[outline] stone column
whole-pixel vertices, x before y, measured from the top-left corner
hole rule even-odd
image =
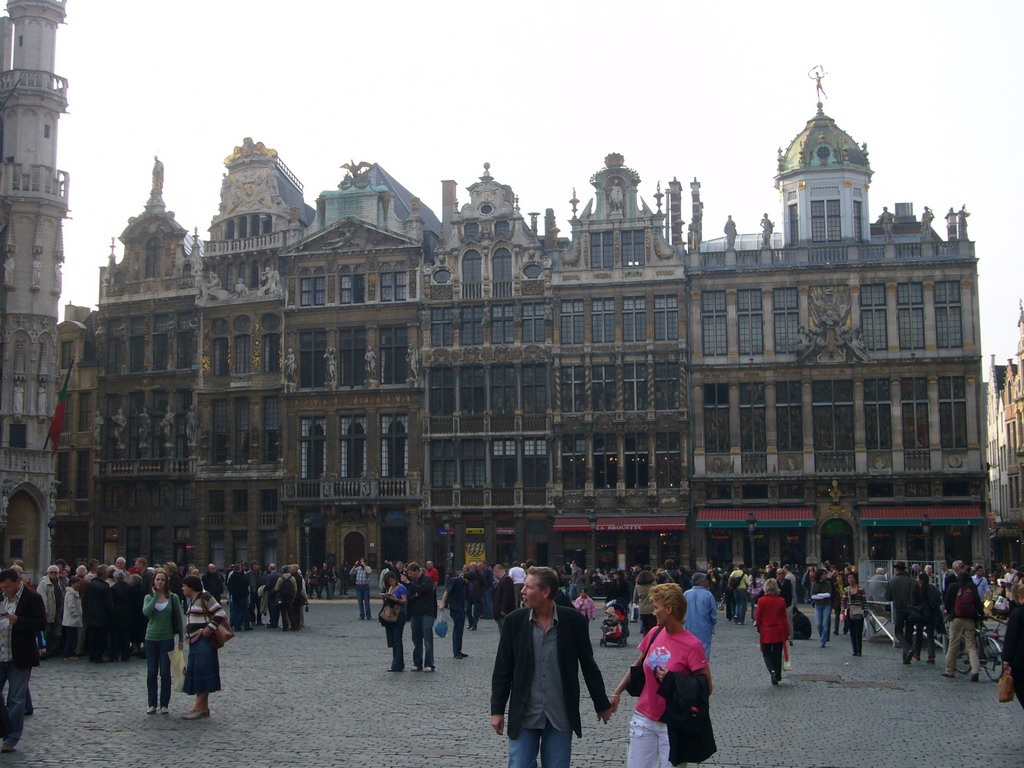
[[[854,399],[854,429],[855,467],[857,472],[862,473],[867,472],[866,431],[864,413],[864,383],[862,379],[855,379],[853,395]]]

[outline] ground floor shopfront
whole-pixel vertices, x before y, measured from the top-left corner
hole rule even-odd
[[[681,563],[689,562],[690,545],[687,533],[687,517],[679,515],[643,515],[634,516],[556,517],[550,527],[555,539],[556,566],[575,561],[585,568],[597,568],[605,570],[624,569],[637,565],[661,566],[668,558]]]
[[[987,533],[980,507],[970,506],[859,507],[854,512],[835,504],[827,507],[770,508],[704,508],[697,511],[696,566],[703,569],[708,565],[784,563],[799,566],[828,562],[839,565],[869,560],[944,561],[986,562],[988,553]]]

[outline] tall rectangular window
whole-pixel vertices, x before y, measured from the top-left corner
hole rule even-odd
[[[660,411],[675,410],[679,408],[679,397],[680,379],[678,363],[672,362],[656,362],[654,367],[655,373],[655,388],[654,392],[655,402],[655,409]]]
[[[235,374],[247,374],[251,372],[251,336],[247,334],[238,334],[233,337],[233,365]]]
[[[435,307],[431,309],[431,344],[436,347],[448,347],[452,346],[454,342],[453,331],[453,309],[450,307]]]
[[[177,318],[176,349],[176,369],[190,368],[194,365],[196,354],[196,335],[193,325],[194,320],[189,314],[179,314]]]
[[[338,334],[338,340],[339,386],[361,386],[365,383],[366,365],[366,333],[365,328],[340,328]]]
[[[940,376],[938,380],[938,392],[940,443],[943,449],[962,449],[967,447],[966,386],[964,377],[956,377]]]
[[[379,329],[380,351],[380,375],[382,384],[405,384],[408,375],[407,366],[408,330],[406,326],[384,326]]]
[[[639,342],[646,341],[646,299],[642,297],[623,297],[622,303],[623,342]]]
[[[727,354],[727,328],[726,291],[704,291],[701,295],[701,312],[703,351],[704,356],[723,356]]]
[[[522,304],[522,343],[544,344],[546,340],[545,317],[545,307],[543,303],[532,302]]]
[[[381,415],[381,457],[382,477],[406,477],[408,468],[408,416],[404,414]]]
[[[888,349],[887,328],[887,303],[886,286],[882,284],[868,284],[860,286],[860,309],[862,338],[866,348],[870,350],[884,351]]]
[[[853,451],[854,445],[853,386],[850,380],[820,380],[812,382],[813,420],[814,447],[816,451]]]
[[[682,459],[680,434],[676,432],[658,432],[655,437],[656,461],[656,483],[659,488],[671,488],[680,487],[682,480]]]
[[[263,411],[262,415],[263,421],[263,463],[276,463],[280,457],[280,405],[277,397],[264,397],[263,402]]]
[[[80,449],[76,451],[76,468],[75,491],[76,496],[80,499],[89,498],[89,483],[91,475],[91,464],[90,451],[87,449]]]
[[[434,440],[430,442],[430,480],[432,488],[450,488],[454,485],[456,478],[456,455],[455,440]]]
[[[625,267],[637,267],[644,266],[646,260],[645,233],[643,230],[628,230],[621,232],[621,242],[622,264]]]
[[[360,304],[365,303],[365,276],[362,274],[350,274],[341,276],[340,289],[340,304]]]
[[[455,396],[454,369],[448,365],[431,369],[429,375],[429,405],[431,415],[440,416],[453,415],[455,408]]]
[[[678,312],[678,297],[673,295],[654,296],[654,341],[673,341],[678,340],[679,333]]]
[[[300,417],[300,471],[302,479],[318,479],[327,475],[326,452],[326,419],[322,417]]]
[[[865,438],[866,448],[870,450],[887,450],[892,448],[891,409],[891,391],[889,379],[864,379],[864,406]]]
[[[623,406],[625,411],[642,411],[647,409],[648,389],[647,367],[645,363],[627,363],[623,365],[624,389],[624,402]]]
[[[591,267],[594,269],[610,269],[614,267],[614,239],[613,232],[596,232],[590,234],[590,249]]]
[[[584,366],[580,365],[561,366],[560,374],[561,384],[561,405],[563,412],[582,413],[585,409]]]
[[[793,203],[788,205],[789,236],[788,241],[788,245],[795,245],[799,243],[799,211],[798,204]]]
[[[763,316],[761,288],[741,289],[737,291],[738,331],[739,351],[740,355],[756,355],[763,354]]]
[[[339,461],[340,477],[347,478],[356,478],[365,477],[367,470],[366,433],[366,416],[342,416],[339,420],[340,437],[339,446]]]
[[[478,346],[483,344],[483,307],[478,305],[473,306],[466,306],[461,309],[460,342],[464,346]]]
[[[615,366],[608,364],[596,364],[591,367],[592,381],[592,395],[591,410],[595,413],[608,413],[616,411],[615,396]]]
[[[491,307],[491,343],[497,345],[514,344],[514,307],[510,304],[499,304]]]
[[[840,241],[841,235],[840,200],[828,200],[824,201],[811,201],[811,216],[812,238],[813,242]]]
[[[942,349],[951,348],[958,348],[963,347],[961,289],[960,282],[956,280],[936,281],[934,287],[934,298],[937,347]]]
[[[266,333],[262,335],[261,348],[261,360],[262,372],[267,373],[277,373],[281,371],[280,334],[276,333]]]
[[[863,205],[862,201],[853,201],[853,239],[860,242],[863,238]]]
[[[486,478],[486,457],[484,440],[472,439],[460,441],[460,480],[463,488],[483,488]]]
[[[587,456],[585,435],[579,434],[562,435],[561,446],[561,456],[562,488],[569,490],[581,490],[585,488],[587,471],[586,470]]]
[[[106,343],[106,352],[105,371],[109,374],[119,374],[121,366],[122,346],[120,339],[108,337]]]
[[[592,438],[593,442],[592,458],[593,462],[594,484],[594,489],[614,489],[618,481],[618,443],[616,434],[595,433]]]
[[[649,481],[649,446],[647,433],[641,432],[627,432],[623,438],[623,451],[625,487],[631,489],[642,489],[648,487]]]
[[[459,380],[459,409],[464,414],[483,414],[486,409],[486,394],[484,380],[484,370],[482,366],[464,366],[460,369]]]
[[[380,275],[380,297],[382,302],[405,301],[407,298],[407,286],[408,274],[405,270],[396,272],[382,272]]]
[[[796,352],[798,343],[799,317],[798,290],[794,287],[775,288],[772,295],[773,305],[774,343],[776,354],[790,354]]]
[[[152,370],[157,371],[167,370],[170,362],[168,353],[170,336],[174,329],[174,316],[169,314],[155,316],[152,340],[153,347],[152,356]]]
[[[211,340],[211,372],[213,376],[224,376],[228,375],[228,339],[225,337],[218,337]]]
[[[128,368],[130,372],[139,372],[144,370],[145,362],[146,322],[145,318],[131,318],[128,343],[129,357],[129,364]]]
[[[729,412],[729,386],[726,382],[716,384],[704,384],[704,401],[703,406],[705,449],[705,453],[725,453],[730,451]]]
[[[584,301],[579,299],[561,301],[560,326],[561,344],[584,344]]]
[[[251,431],[249,400],[245,398],[235,399],[235,419],[234,428],[235,432],[234,451],[234,463],[247,463],[250,457]]]
[[[324,357],[326,349],[326,330],[322,329],[300,331],[299,338],[300,353],[299,362],[299,388],[317,388],[325,386],[326,378],[326,363]]]
[[[927,386],[927,379],[923,377],[903,378],[900,383],[903,442],[904,449],[912,449],[921,450],[930,448],[928,414],[929,408]]]
[[[615,341],[615,311],[613,298],[593,298],[591,304],[592,336],[592,343],[611,343]]]
[[[82,432],[90,430],[94,420],[94,416],[92,408],[92,395],[88,392],[80,392],[78,395],[78,407],[77,430]]]
[[[326,302],[326,285],[325,276],[319,275],[320,276],[300,277],[300,306],[323,306]]]
[[[739,389],[740,445],[741,451],[745,453],[762,453],[766,452],[765,387],[764,383],[741,383]]]
[[[212,405],[212,464],[223,464],[229,461],[230,440],[228,400],[213,400]]]
[[[490,411],[497,415],[513,415],[517,408],[517,395],[516,374],[515,367],[508,365],[495,365],[490,370]]]
[[[543,414],[547,409],[547,367],[542,364],[528,364],[522,366],[522,393],[523,413],[528,414]]]
[[[547,441],[543,439],[528,439],[523,439],[523,483],[524,487],[532,488],[543,487],[548,483],[550,477],[547,446]]]
[[[493,488],[513,488],[518,479],[516,441],[508,439],[494,439],[491,444],[491,479]]]
[[[924,311],[923,284],[919,282],[897,283],[897,304],[899,344],[901,350],[909,350],[924,349]]]

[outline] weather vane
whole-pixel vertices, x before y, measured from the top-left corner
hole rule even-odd
[[[822,97],[828,98],[822,86],[822,79],[828,74],[823,68],[821,64],[817,65],[808,72],[808,77],[816,81],[816,89],[818,100],[818,108],[822,109]]]

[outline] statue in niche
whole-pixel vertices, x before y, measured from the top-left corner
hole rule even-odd
[[[40,287],[41,279],[41,263],[38,258],[34,258],[32,262],[32,288],[37,289]]]
[[[419,382],[419,356],[418,351],[413,345],[409,345],[407,351],[407,363],[409,375],[409,380],[415,384]]]
[[[199,425],[199,419],[195,404],[191,404],[186,414],[186,435],[190,445],[195,446]]]
[[[12,400],[12,409],[15,415],[18,416],[24,415],[24,397],[25,393],[24,384],[19,382],[14,385]]]
[[[883,207],[883,211],[878,218],[878,222],[881,226],[883,231],[883,239],[884,243],[889,244],[893,242],[893,233],[895,220],[895,216],[890,212],[887,207]]]
[[[726,236],[726,250],[730,251],[735,249],[735,245],[737,234],[737,227],[730,214],[724,228],[724,232]]]
[[[336,389],[338,382],[338,369],[336,351],[334,347],[328,347],[323,356],[326,362],[327,382],[327,386],[332,389]]]
[[[14,286],[15,282],[15,257],[12,252],[7,258],[4,264],[4,283],[8,286]]]
[[[39,416],[44,416],[48,415],[47,390],[45,382],[39,382],[36,395],[36,411]]]
[[[60,261],[56,261],[54,265],[54,292],[58,294],[62,293],[62,266]]]
[[[958,239],[963,240],[968,240],[967,218],[971,215],[966,210],[965,203],[961,208],[957,215],[958,229]]]
[[[762,248],[771,248],[771,243],[774,226],[769,218],[767,213],[765,213],[760,223],[762,230]]]
[[[366,369],[366,376],[367,380],[376,380],[376,365],[377,357],[375,351],[371,348],[367,348],[364,357]]]
[[[285,386],[286,391],[295,391],[297,380],[297,366],[296,357],[293,348],[289,347],[284,362]]]
[[[122,408],[119,408],[116,413],[111,419],[114,423],[114,435],[116,447],[118,451],[123,451],[125,447],[124,438],[124,433],[127,421]]]
[[[99,410],[96,410],[92,424],[91,430],[95,445],[99,445],[101,440],[102,430],[104,423],[104,418]]]
[[[176,415],[171,409],[170,405],[168,405],[168,410],[161,420],[160,425],[163,441],[166,446],[171,446],[173,443],[173,435]]]
[[[148,446],[151,434],[151,417],[148,413],[147,409],[144,407],[137,417],[138,423],[138,437],[140,446]]]
[[[614,177],[607,188],[607,195],[609,203],[609,211],[612,213],[622,213],[624,209],[625,195],[620,178]]]

